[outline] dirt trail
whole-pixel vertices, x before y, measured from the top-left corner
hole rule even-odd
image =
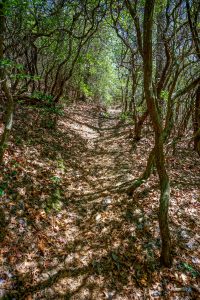
[[[110,110],[108,116],[102,117],[94,105],[77,105],[66,109],[63,116],[59,118],[57,130],[42,128],[42,121],[36,126],[37,115],[31,111],[20,111],[17,115],[14,135],[19,140],[13,140],[12,161],[8,159],[2,182],[9,181],[1,202],[10,219],[7,230],[7,236],[1,248],[0,256],[2,263],[0,270],[0,296],[5,294],[4,299],[33,299],[112,300],[150,299],[154,299],[154,294],[159,296],[166,292],[168,288],[163,282],[169,282],[174,273],[183,273],[176,263],[171,270],[161,273],[159,263],[160,238],[157,217],[158,186],[157,177],[153,176],[130,198],[124,193],[120,193],[112,188],[138,177],[145,165],[148,153],[152,146],[152,140],[146,137],[134,149],[130,133],[131,125],[119,121],[118,111]],[[172,190],[171,216],[175,215],[178,202],[181,213],[178,220],[173,218],[171,225],[174,239],[178,239],[179,230],[179,221],[186,229],[188,238],[193,237],[193,245],[181,252],[183,261],[187,258],[191,264],[198,250],[197,238],[192,230],[192,222],[189,217],[185,218],[185,208],[193,208],[198,202],[196,196],[198,177],[198,171],[192,179],[194,186],[187,190],[184,186]],[[190,169],[184,172],[189,172],[196,166],[191,157],[187,156]],[[192,209],[192,218],[198,223],[198,213]],[[174,257],[178,260],[180,250],[176,245]],[[180,180],[179,173],[183,176],[183,169],[176,172],[176,180]],[[178,241],[177,245],[183,248],[183,241]],[[195,277],[191,277],[191,284],[195,284]]]
[[[92,150],[92,155],[86,151],[83,156],[84,161],[83,163],[87,166],[92,166],[88,171],[89,175],[92,176],[92,181],[95,182],[96,189],[100,188],[111,187],[119,184],[123,181],[133,179],[132,173],[132,149],[131,140],[127,142],[126,136],[130,133],[126,130],[126,126],[120,128],[119,115],[108,112],[108,116],[102,116],[97,113],[97,117],[93,119],[93,122],[99,125],[96,130],[92,129],[93,131],[91,135],[91,127],[87,126],[80,134],[82,138],[86,138],[86,142]]]
[[[70,114],[65,122],[65,126],[75,131],[84,142],[87,148],[81,155],[79,159],[80,168],[82,168],[86,181],[87,177],[89,184],[87,193],[88,192],[97,192],[107,188],[109,189],[122,183],[133,179],[132,170],[133,172],[133,148],[131,140],[126,138],[129,134],[130,130],[126,124],[120,124],[119,117],[119,112],[114,111],[108,112],[108,116],[103,116],[97,112],[95,114],[89,111],[87,115],[80,116],[80,110],[76,113],[74,109],[71,116]],[[84,195],[86,190],[84,186]],[[81,188],[81,183],[79,187]]]

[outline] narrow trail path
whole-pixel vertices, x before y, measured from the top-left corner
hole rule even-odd
[[[116,187],[124,182],[132,181],[137,174],[133,175],[133,171],[135,166],[133,148],[133,143],[131,139],[127,139],[130,133],[130,126],[119,121],[119,111],[112,110],[108,111],[108,116],[103,116],[98,112],[92,114],[89,110],[88,115],[86,113],[80,116],[80,111],[78,111],[79,120],[75,120],[77,116],[76,111],[72,111],[73,116],[68,116],[67,127],[69,127],[77,133],[81,139],[83,139],[88,148],[83,152],[80,159],[80,167],[82,165],[90,183],[95,192]]]

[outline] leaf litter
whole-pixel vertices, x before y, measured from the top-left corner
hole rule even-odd
[[[199,241],[200,160],[192,150],[187,148],[184,142],[178,145],[176,156],[168,155],[168,165],[171,181],[170,226],[172,236],[174,263],[171,269],[161,268],[159,264],[159,253],[161,243],[158,222],[158,203],[159,193],[157,176],[151,175],[150,179],[139,188],[131,198],[124,193],[113,188],[137,178],[145,167],[147,156],[153,144],[152,132],[147,128],[141,141],[136,146],[130,136],[130,130],[134,130],[132,124],[119,122],[119,111],[113,110],[99,122],[99,112],[94,104],[77,104],[64,109],[64,114],[60,116],[55,130],[42,126],[42,116],[36,108],[17,107],[16,120],[5,163],[1,168],[0,183],[0,206],[5,213],[5,228],[0,250],[0,298],[5,299],[103,299],[197,299],[199,292],[198,282],[200,271]]]

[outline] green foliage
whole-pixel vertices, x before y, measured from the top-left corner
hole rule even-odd
[[[15,139],[15,144],[17,145],[21,145],[22,143],[22,139],[20,137],[16,136]]]
[[[144,113],[146,109],[143,105],[139,105],[136,107],[136,111],[139,113]]]
[[[114,33],[113,29],[103,25],[99,31],[100,32],[100,36],[93,38],[90,42],[90,46],[83,49],[83,51],[78,61],[78,67],[74,75],[73,80],[75,79],[80,90],[87,98],[91,98],[106,103],[104,104],[109,104],[116,100],[116,98],[119,98],[120,92],[120,81],[118,77],[118,72],[116,66],[116,52],[118,52],[118,47],[119,41]]]
[[[61,200],[62,200],[62,196],[61,193],[62,193],[59,187],[55,189],[52,193],[51,197],[48,199],[46,204],[45,207],[46,212],[50,212],[53,208],[56,211],[60,211],[62,208],[63,204]]]
[[[109,112],[103,112],[102,114],[104,118],[109,118],[110,116]]]
[[[57,166],[60,171],[63,172],[65,171],[65,166],[64,161],[61,156],[58,160],[57,158]]]
[[[159,13],[163,11],[165,8],[167,4],[167,0],[156,0],[155,3],[155,13]]]
[[[184,270],[185,271],[189,272],[193,277],[198,277],[200,274],[197,270],[192,267],[192,266],[185,262],[181,262],[180,264],[180,268]]]
[[[1,59],[0,61],[0,65],[1,69],[3,67],[11,67],[12,65],[12,61],[8,59]]]
[[[46,94],[40,91],[37,91],[37,90],[33,92],[31,96],[31,97],[42,101],[47,103],[51,103],[53,99],[53,96],[51,95]]]
[[[24,65],[22,64],[16,63],[16,62],[9,59],[4,59],[0,60],[0,68],[3,68],[7,70],[9,75],[9,77],[11,80],[15,80],[18,79],[22,81],[25,79],[32,79],[33,81],[37,81],[41,79],[41,77],[37,75],[31,75],[25,72],[24,69]]]
[[[92,91],[89,85],[83,82],[80,82],[80,89],[83,94],[87,97],[92,97],[93,95]]]
[[[60,183],[61,179],[61,178],[57,176],[53,176],[52,178],[51,176],[51,181],[56,184]]]
[[[16,63],[16,62],[6,58],[2,59],[0,61],[0,66],[7,67],[7,68],[10,67],[14,68],[18,70],[23,70],[24,68],[23,64]]]
[[[4,191],[1,187],[0,189],[0,196],[3,196],[4,195]]]
[[[132,121],[132,117],[130,112],[122,112],[120,115],[120,119],[123,121]]]
[[[42,107],[39,107],[41,114],[45,117],[46,115],[47,119],[45,121],[45,127],[52,128],[55,126],[55,120],[52,119],[53,115],[58,115],[62,116],[64,112],[63,109],[63,105],[61,104],[54,105],[53,96],[51,95],[46,94],[40,91],[34,91],[31,96],[31,98],[39,100],[43,105]],[[33,107],[34,109],[34,106],[30,106]]]
[[[169,96],[169,92],[165,90],[162,90],[161,93],[161,99],[163,99],[166,103],[167,101]]]

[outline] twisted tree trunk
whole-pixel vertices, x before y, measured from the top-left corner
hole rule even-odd
[[[160,192],[159,219],[159,223],[161,235],[162,242],[161,257],[161,263],[166,266],[170,267],[172,263],[171,254],[171,244],[169,228],[168,223],[168,210],[170,195],[170,183],[169,179],[165,165],[164,144],[164,132],[160,114],[157,108],[156,101],[155,97],[153,96],[152,83],[152,37],[153,17],[155,0],[146,0],[145,5],[144,18],[143,29],[144,27],[143,42],[145,46],[143,52],[144,76],[144,91],[148,109],[152,122],[155,135],[155,159],[156,167],[158,172],[160,184]]]

